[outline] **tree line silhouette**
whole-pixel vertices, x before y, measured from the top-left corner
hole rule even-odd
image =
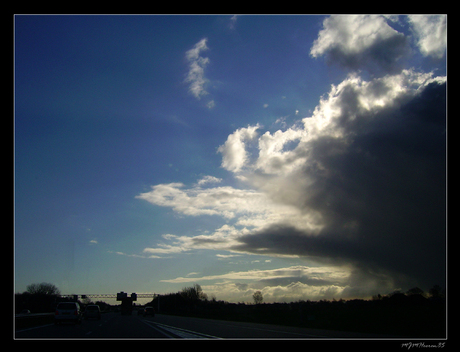
[[[386,295],[375,295],[369,300],[360,299],[344,300],[323,300],[317,301],[303,300],[287,303],[262,303],[263,299],[262,293],[258,291],[253,295],[254,303],[232,303],[208,297],[196,283],[193,287],[187,287],[176,293],[171,293],[156,297],[149,303],[163,314],[199,317],[204,318],[294,326],[312,328],[383,334],[391,336],[444,338],[446,334],[446,292],[437,285],[433,286],[427,293],[417,287],[411,289],[404,293],[396,291]]]
[[[361,299],[343,300],[323,300],[317,301],[303,300],[287,303],[263,303],[263,295],[259,290],[253,295],[254,303],[232,303],[211,297],[204,293],[200,285],[196,284],[190,287],[184,287],[181,291],[157,296],[150,302],[146,304],[154,307],[158,313],[234,321],[252,322],[313,328],[383,334],[397,337],[446,338],[446,291],[435,284],[427,293],[417,287],[404,292],[397,291],[384,295],[377,294],[368,300]],[[54,285],[44,283],[28,285],[27,291],[15,295],[16,314],[27,308],[33,313],[52,312],[59,301],[65,300]],[[96,302],[107,309],[111,306],[104,302]]]

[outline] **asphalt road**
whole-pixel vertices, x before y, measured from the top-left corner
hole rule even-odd
[[[64,324],[56,325],[52,324],[16,331],[15,332],[15,339],[36,338],[61,339],[69,338],[78,339],[90,339],[94,338],[105,339],[126,339],[130,338],[137,339],[147,338],[154,339],[170,338],[179,339],[242,339],[250,338],[263,339],[271,338],[275,339],[353,338],[366,338],[379,337],[366,334],[300,328],[263,324],[248,323],[163,315],[157,313],[155,317],[145,317],[137,315],[123,316],[119,313],[107,313],[102,315],[101,320],[83,320],[81,324]]]

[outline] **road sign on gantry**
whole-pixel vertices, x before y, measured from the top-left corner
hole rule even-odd
[[[121,301],[126,298],[127,298],[127,293],[126,293],[122,291],[118,293],[117,294],[117,301]]]

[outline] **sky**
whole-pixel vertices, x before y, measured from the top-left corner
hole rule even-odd
[[[15,292],[23,292],[30,283],[51,282],[66,294],[88,294],[126,292],[170,294],[197,283],[209,297],[232,302],[251,302],[254,291],[261,291],[265,302],[286,302],[304,300],[368,298],[373,295],[419,287],[426,291],[435,284],[446,287],[446,152],[447,16],[443,15],[202,15],[91,15],[15,15],[14,145],[15,149],[14,238]]]

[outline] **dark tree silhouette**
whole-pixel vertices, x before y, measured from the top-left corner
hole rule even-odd
[[[56,296],[60,295],[60,291],[54,284],[48,283],[34,283],[27,286],[27,288],[26,292],[27,292],[31,294],[52,295],[56,295]]]
[[[256,291],[253,295],[254,303],[257,304],[261,304],[263,301],[263,296],[261,292],[262,291]]]

